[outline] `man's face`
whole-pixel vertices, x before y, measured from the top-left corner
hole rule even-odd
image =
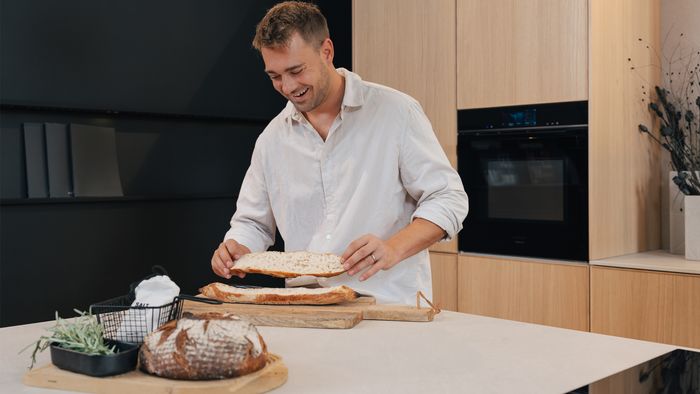
[[[327,97],[329,93],[330,81],[329,71],[332,67],[333,50],[332,43],[327,39],[318,50],[306,42],[298,33],[293,33],[288,46],[269,48],[262,47],[261,52],[265,66],[265,72],[269,75],[276,90],[295,105],[298,111],[305,112],[310,112],[317,108]]]

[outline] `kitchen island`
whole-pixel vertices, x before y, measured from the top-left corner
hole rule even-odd
[[[435,321],[424,323],[410,322],[364,321],[352,329],[325,329],[258,327],[270,351],[281,356],[289,369],[288,382],[273,392],[278,393],[435,393],[439,392],[508,393],[563,393],[578,388],[673,350],[674,346],[453,312],[445,311],[436,316]],[[58,393],[62,391],[27,387],[22,384],[22,376],[27,371],[31,349],[19,355],[18,351],[39,337],[52,322],[0,328],[0,336],[2,368],[0,372],[0,393]],[[49,362],[48,350],[39,356],[37,365],[41,366]]]

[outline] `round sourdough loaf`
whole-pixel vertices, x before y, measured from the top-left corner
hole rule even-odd
[[[234,315],[233,314],[212,313],[194,315],[186,312],[180,320],[169,322],[145,337],[139,353],[140,368],[145,372],[167,378],[191,380],[220,379],[238,377],[262,369],[265,365],[267,357],[266,345],[254,325]]]

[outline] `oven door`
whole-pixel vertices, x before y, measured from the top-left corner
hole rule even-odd
[[[470,199],[470,211],[459,237],[459,247],[461,251],[582,261],[588,261],[587,128],[581,126],[568,128],[490,130],[479,132],[460,132],[458,142],[459,172]]]

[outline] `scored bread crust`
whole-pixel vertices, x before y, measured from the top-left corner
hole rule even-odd
[[[266,365],[268,353],[266,345],[262,337],[252,324],[232,314],[212,312],[196,315],[185,312],[180,320],[174,320],[162,326],[144,338],[144,342],[139,351],[139,361],[140,369],[148,373],[171,379],[196,380],[223,379],[241,376],[260,370]]]
[[[281,252],[270,251],[266,252],[250,253],[244,255],[235,262],[233,267],[229,270],[231,274],[248,273],[262,274],[284,278],[292,278],[302,276],[333,277],[342,274],[345,270],[341,264],[339,256],[329,253],[319,253],[302,251],[294,252]],[[318,266],[316,270],[310,269],[302,269],[314,264]],[[323,270],[322,267],[325,264],[329,265],[329,269]]]
[[[199,290],[203,296],[225,302],[258,304],[279,305],[323,305],[334,304],[353,300],[357,298],[357,293],[349,287],[342,285],[329,288],[319,288],[315,289],[299,288],[288,288],[284,289],[266,288],[238,288],[221,283],[215,282],[201,288]]]

